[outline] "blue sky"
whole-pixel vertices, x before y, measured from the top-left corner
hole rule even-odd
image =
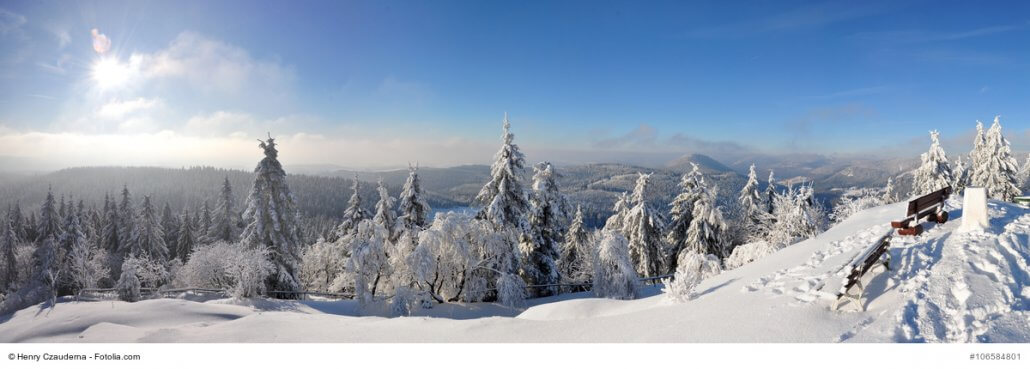
[[[251,166],[256,154],[253,138],[268,131],[283,137],[286,161],[305,164],[328,163],[356,167],[390,167],[417,160],[436,165],[488,162],[497,144],[502,113],[510,113],[517,138],[534,160],[609,161],[642,153],[668,156],[697,151],[727,158],[739,153],[912,154],[907,143],[925,143],[928,129],[941,129],[948,149],[964,151],[976,119],[988,122],[1000,113],[1008,138],[1022,150],[1030,143],[1030,62],[1030,3],[1018,2],[918,1],[858,2],[749,1],[745,2],[491,1],[261,2],[205,1],[149,2],[85,2],[11,1],[0,7],[0,156],[41,159],[40,146],[49,149],[46,159],[76,164],[216,165]],[[111,43],[102,53],[93,47],[97,37]]]

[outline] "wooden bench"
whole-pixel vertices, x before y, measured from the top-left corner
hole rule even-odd
[[[864,275],[878,265],[882,265],[885,270],[889,270],[890,259],[889,248],[892,237],[893,229],[881,237],[873,244],[861,253],[857,255],[847,264],[842,269],[846,275],[842,282],[841,287],[837,294],[832,309],[837,310],[844,301],[853,301],[858,305],[860,310],[865,310],[861,300],[864,289],[861,279]],[[853,293],[849,293],[853,288],[858,290]]]
[[[919,224],[922,219],[939,223],[945,223],[948,219],[948,213],[943,210],[945,201],[953,191],[949,186],[912,200],[908,204],[906,218],[898,221],[891,221],[891,227],[898,229],[898,235],[918,235],[922,233],[923,227]]]

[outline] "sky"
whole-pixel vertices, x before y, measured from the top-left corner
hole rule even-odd
[[[397,168],[415,162],[430,166],[489,163],[500,142],[502,117],[508,113],[517,140],[531,160],[562,162],[659,161],[694,152],[729,160],[747,154],[809,153],[840,156],[915,155],[929,144],[928,130],[940,130],[948,153],[968,152],[976,120],[989,124],[997,114],[1017,151],[1030,149],[1030,3],[949,1],[646,1],[300,1],[15,1],[0,2],[0,162],[7,166],[157,165],[162,166],[208,165],[249,169],[261,158],[256,139],[277,136],[284,165],[332,165],[354,168]]]

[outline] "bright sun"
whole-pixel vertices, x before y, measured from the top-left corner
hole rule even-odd
[[[123,85],[128,79],[131,71],[127,65],[120,63],[114,58],[103,58],[94,63],[92,70],[92,78],[100,89],[106,89],[115,88]]]

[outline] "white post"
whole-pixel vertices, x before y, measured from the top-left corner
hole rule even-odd
[[[989,226],[986,199],[986,193],[984,188],[980,187],[967,187],[964,191],[962,221],[959,232],[966,232],[979,229],[981,230]]]

